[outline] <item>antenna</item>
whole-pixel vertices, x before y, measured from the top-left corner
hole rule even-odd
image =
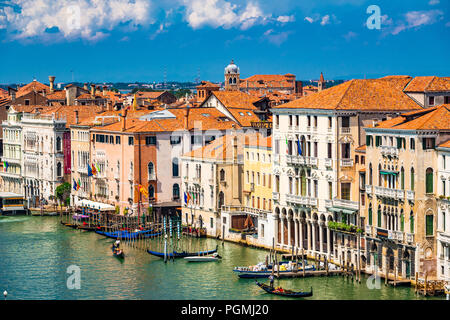
[[[164,67],[164,89],[166,89],[167,75],[166,67]]]
[[[72,78],[72,82],[74,82],[74,71],[72,70],[70,70]]]
[[[196,84],[199,84],[200,82],[200,78],[201,80],[200,75],[200,68],[198,68],[197,72],[197,76],[194,81],[195,81]]]

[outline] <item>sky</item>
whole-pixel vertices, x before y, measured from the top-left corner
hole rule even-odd
[[[450,76],[450,0],[377,0],[278,0],[274,1],[252,0],[56,0],[0,0],[0,83],[25,83],[36,79],[47,84],[49,75],[56,75],[56,82],[142,82],[163,81],[165,76],[167,81],[194,81],[199,75],[202,80],[223,81],[224,68],[232,59],[240,67],[241,79],[256,74],[278,74],[293,73],[300,80],[317,79],[322,71],[326,79],[372,78],[395,74],[416,76],[423,75]]]

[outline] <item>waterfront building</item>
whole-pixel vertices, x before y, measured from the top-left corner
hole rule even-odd
[[[437,216],[437,271],[439,280],[444,280],[450,283],[450,139],[437,147],[437,191],[438,203],[437,207],[438,211]]]
[[[276,107],[271,109],[273,116],[273,201],[273,222],[270,226],[275,237],[274,242],[279,249],[292,250],[292,248],[305,249],[308,254],[326,254],[338,261],[358,262],[359,245],[357,229],[363,226],[360,214],[360,176],[355,159],[356,155],[361,156],[358,148],[364,144],[365,138],[363,127],[379,121],[397,116],[401,112],[423,109],[402,91],[411,78],[406,76],[391,76],[378,79],[352,80]]]
[[[409,84],[405,87],[404,92],[412,99],[422,106],[426,108],[435,106],[443,104],[450,104],[450,77],[424,76],[419,76],[413,78]]]
[[[436,146],[450,139],[450,109],[448,105],[434,107],[405,113],[398,117],[381,122],[366,128],[366,183],[365,190],[368,196],[367,212],[361,214],[365,221],[366,271],[379,273],[393,277],[397,274],[397,278],[414,278],[417,272],[420,278],[427,276],[431,279],[436,278],[437,261],[436,238],[439,233],[438,216],[439,205],[436,201],[442,178],[439,174],[439,158],[436,151]]]

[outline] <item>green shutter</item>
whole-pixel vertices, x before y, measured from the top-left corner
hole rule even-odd
[[[366,145],[369,146],[370,146],[370,136],[367,135],[366,138]]]
[[[427,173],[426,176],[426,193],[433,193],[433,173]]]
[[[401,174],[401,189],[404,190],[405,188],[404,170],[402,167]]]
[[[426,215],[426,235],[433,235],[433,215]]]
[[[378,220],[377,222],[377,226],[380,227],[381,227],[381,210],[378,210],[377,215],[377,220]]]
[[[405,215],[401,214],[401,230],[403,233],[404,229],[404,216]]]
[[[414,217],[411,213],[410,220],[410,233],[414,234]]]
[[[414,171],[411,171],[411,191],[414,191]]]
[[[369,208],[368,215],[369,213],[369,225],[372,225],[372,208]]]

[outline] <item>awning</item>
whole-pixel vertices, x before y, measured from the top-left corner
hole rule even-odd
[[[330,207],[332,208],[328,208],[329,211],[334,212],[348,214],[352,214],[357,210],[353,210],[341,208]]]
[[[101,211],[111,211],[115,210],[115,207],[111,205],[103,203],[91,201],[92,200],[82,199],[75,203],[77,206],[84,207]]]
[[[391,175],[389,174],[396,175],[398,174],[398,172],[388,171],[380,171],[380,174],[387,175]]]

